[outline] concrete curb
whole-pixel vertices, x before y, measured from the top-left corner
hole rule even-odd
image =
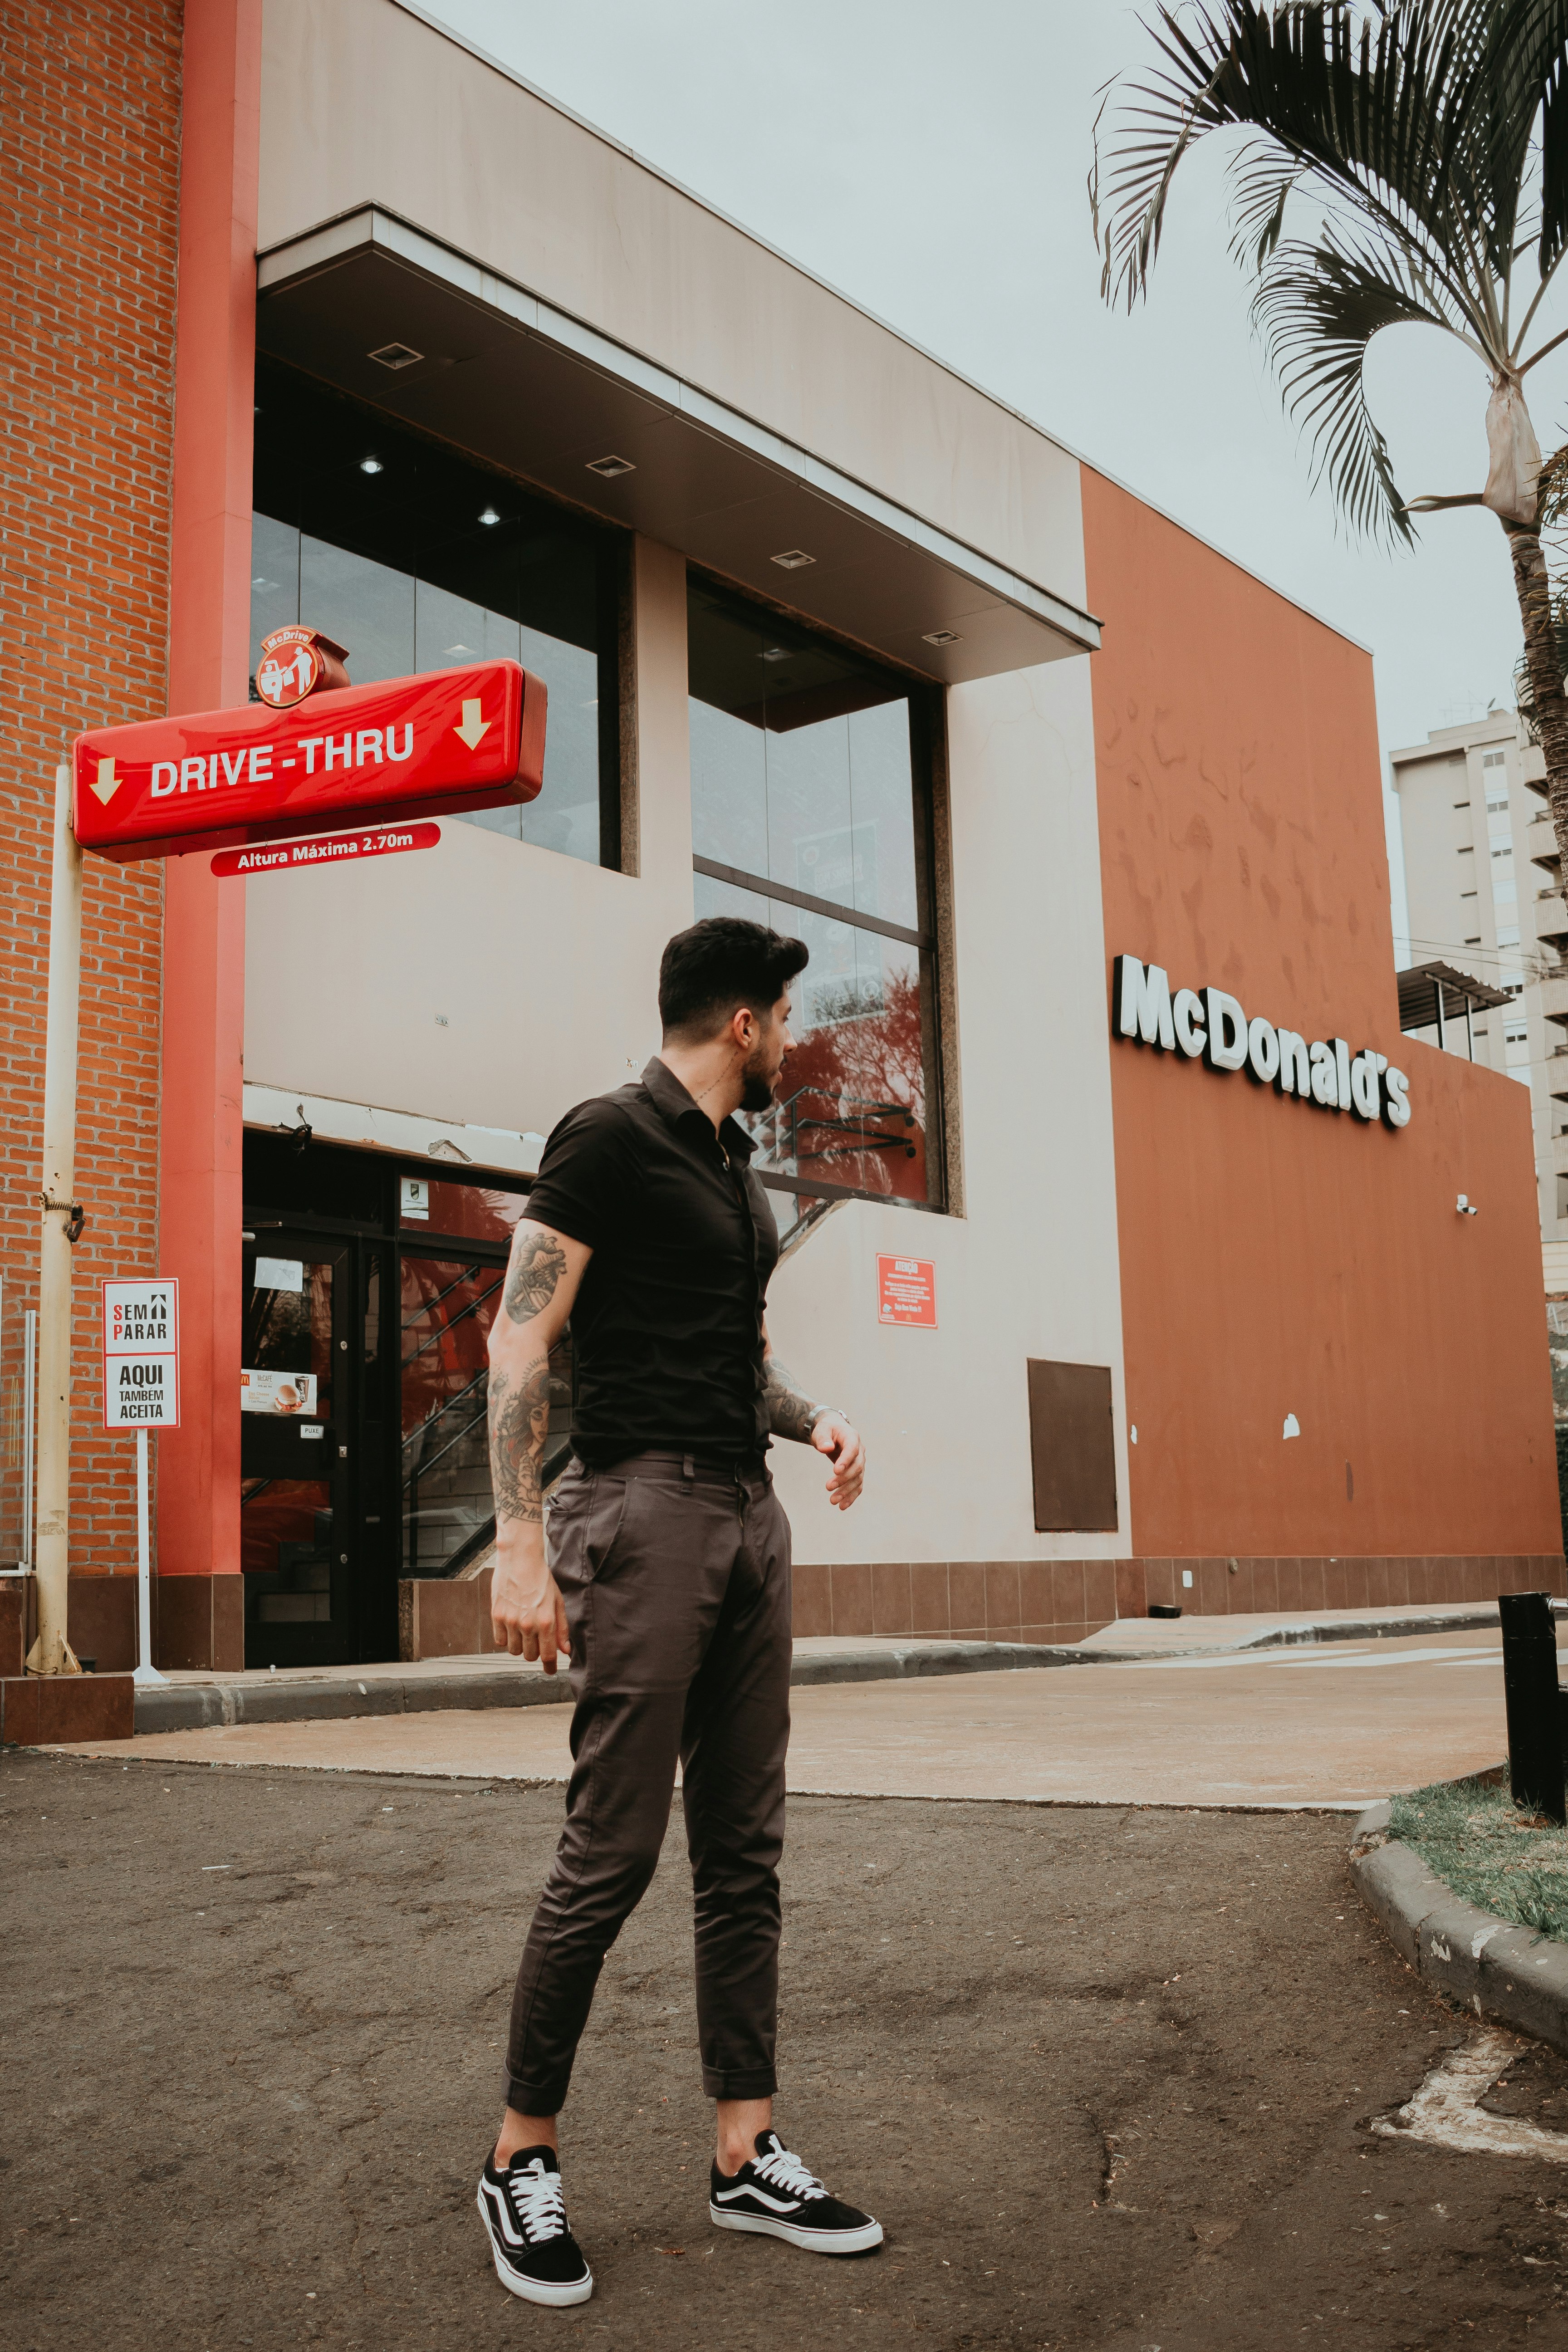
[[[1411,1848],[1387,1835],[1391,1807],[1385,1801],[1370,1808],[1358,1818],[1349,1860],[1361,1895],[1407,1965],[1452,2000],[1483,2017],[1517,2029],[1568,2054],[1568,1946],[1495,1917],[1466,1903],[1429,1870]],[[1479,1783],[1496,1780],[1499,1772],[1466,1776]]]
[[[1376,1620],[1354,1617],[1316,1619],[1297,1625],[1282,1626],[1231,1643],[1219,1642],[1203,1646],[1173,1643],[1170,1653],[1152,1645],[1119,1650],[1100,1644],[1100,1635],[1082,1646],[1082,1663],[1142,1664],[1171,1654],[1192,1657],[1216,1655],[1246,1656],[1274,1649],[1383,1639],[1405,1639],[1474,1630],[1497,1631],[1498,1614],[1495,1601],[1488,1606],[1459,1610],[1440,1618],[1419,1614],[1405,1618]]]
[[[240,1680],[137,1688],[133,1727],[138,1734],[180,1731],[250,1723],[274,1723],[389,1716],[437,1710],[468,1710],[571,1704],[574,1695],[568,1676],[551,1677],[499,1666],[489,1673],[368,1677],[314,1682]],[[808,1686],[987,1671],[1016,1670],[1087,1663],[1077,1649],[1024,1643],[931,1642],[795,1659],[790,1676],[793,1686]]]

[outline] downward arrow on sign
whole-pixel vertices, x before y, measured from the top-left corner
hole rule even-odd
[[[453,730],[471,751],[475,749],[489,731],[490,723],[481,720],[481,700],[476,698],[464,700],[462,706],[462,722]]]
[[[107,805],[123,780],[118,778],[115,772],[115,760],[111,757],[97,762],[97,780],[90,787],[103,804]]]

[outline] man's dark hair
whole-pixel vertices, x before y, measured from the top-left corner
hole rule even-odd
[[[705,919],[669,940],[663,952],[659,971],[658,1005],[666,1040],[692,1045],[708,1042],[744,1005],[763,1021],[810,957],[805,943],[746,919],[721,916]]]

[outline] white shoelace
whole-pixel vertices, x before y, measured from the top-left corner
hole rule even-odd
[[[508,2189],[520,2227],[530,2244],[534,2246],[565,2232],[563,2197],[559,2174],[546,2170],[538,2158],[525,2172],[509,2171],[506,2177]]]
[[[756,2178],[806,2200],[826,2197],[826,2188],[795,2154],[780,2146],[764,2158],[753,2159],[753,2170]]]

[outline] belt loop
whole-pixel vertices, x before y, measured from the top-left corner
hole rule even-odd
[[[696,1468],[694,1457],[690,1453],[683,1456],[682,1466],[682,1477],[688,1481],[695,1481]]]

